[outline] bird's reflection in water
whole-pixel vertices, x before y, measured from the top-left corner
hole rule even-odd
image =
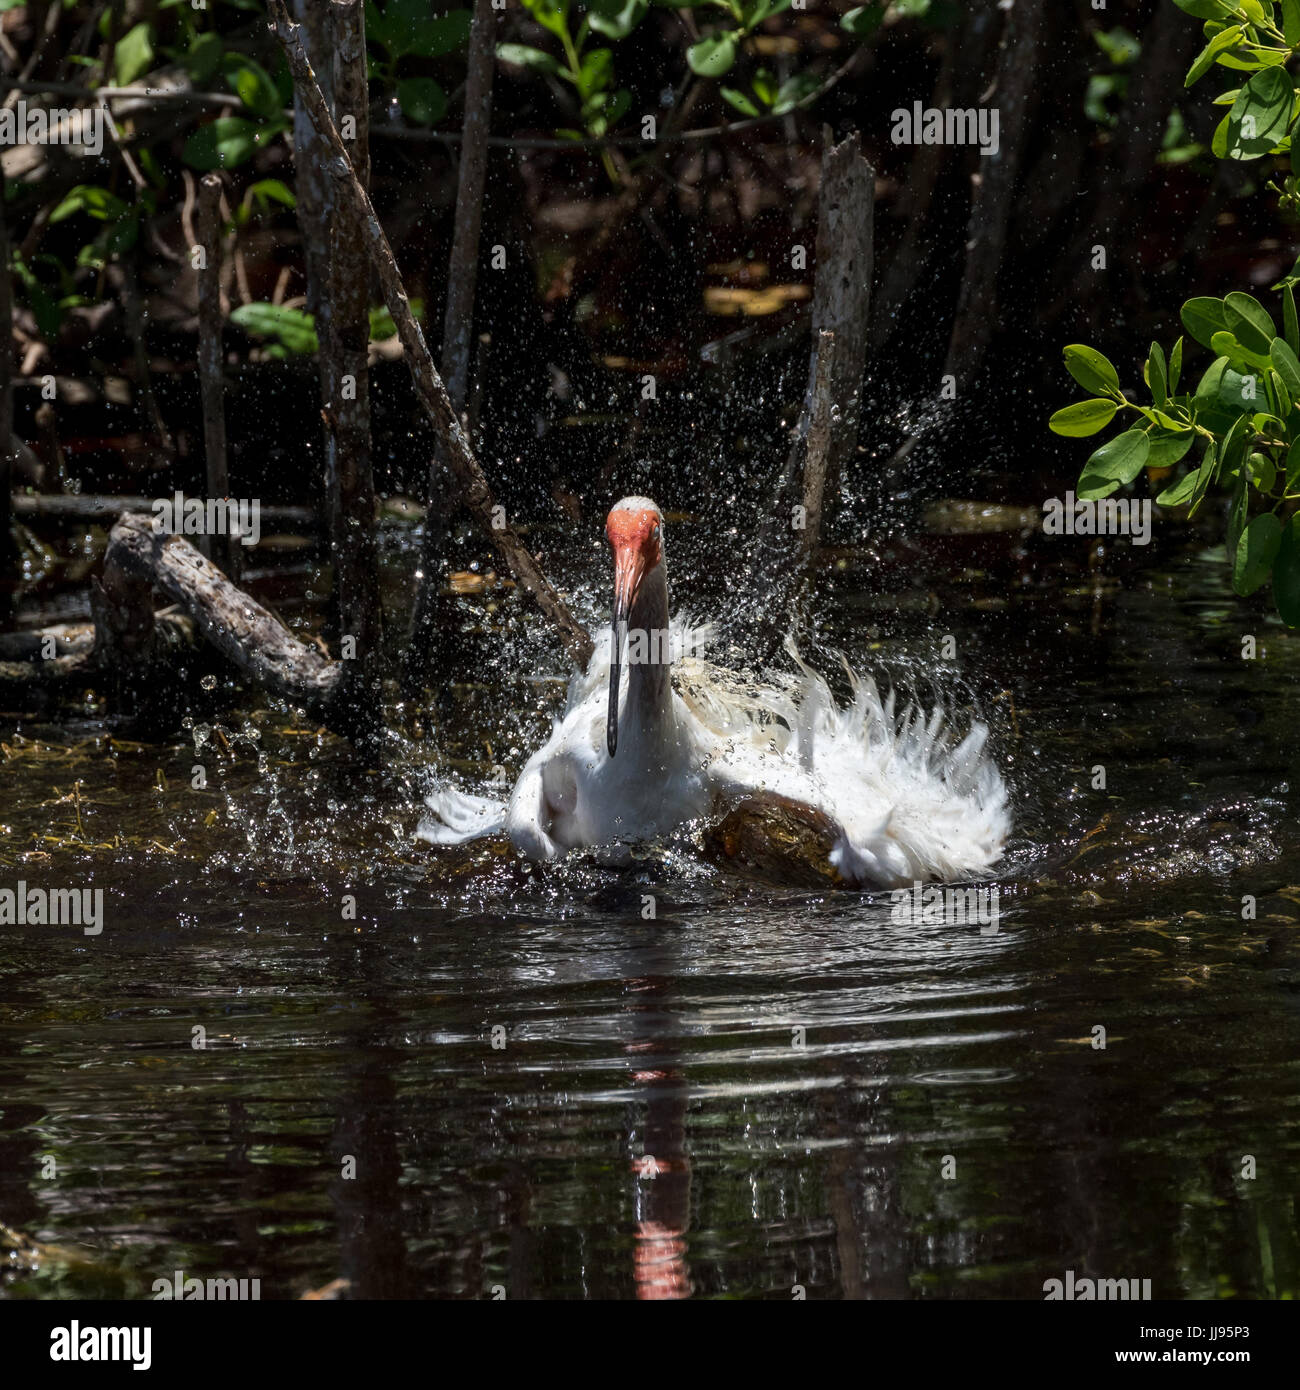
[[[685,1136],[687,1084],[678,1054],[671,1044],[673,1016],[668,1006],[670,985],[663,975],[628,978],[625,983],[626,1008],[636,1034],[624,1047],[630,1061],[632,1081],[645,1102],[644,1128],[629,1135],[634,1186],[633,1206],[634,1226],[633,1274],[638,1300],[685,1299],[692,1291],[688,1260],[691,1167]]]

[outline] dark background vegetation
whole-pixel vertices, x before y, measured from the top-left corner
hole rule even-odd
[[[478,285],[471,413],[484,466],[513,514],[584,537],[620,492],[648,490],[666,507],[725,522],[763,510],[803,396],[822,134],[858,131],[878,176],[871,341],[858,458],[829,517],[833,533],[851,539],[902,517],[915,499],[949,493],[1029,505],[1072,484],[1082,450],[1047,434],[1045,417],[1074,393],[1059,364],[1062,343],[1093,342],[1135,381],[1151,337],[1171,338],[1184,297],[1269,285],[1295,258],[1263,188],[1265,172],[1210,156],[1215,83],[1182,89],[1201,26],[1167,0],[1019,4],[1020,38],[996,3],[902,2],[864,39],[844,29],[848,5],[820,3],[763,20],[725,79],[692,78],[686,49],[723,17],[718,10],[653,8],[627,38],[611,42],[616,81],[631,94],[612,149],[545,145],[578,118],[563,83],[514,64],[498,64]],[[154,495],[203,490],[195,358],[196,278],[190,267],[187,199],[205,156],[204,127],[232,110],[144,100],[118,123],[150,182],[139,196],[112,141],[98,161],[6,151],[6,220],[16,256],[13,358],[17,430],[44,463],[42,487]],[[133,80],[228,93],[246,59],[261,65],[288,106],[289,77],[260,7],[248,0],[215,0],[205,13],[157,0],[7,7],[5,66],[35,80],[98,84],[119,74],[124,38],[147,24],[151,51]],[[372,38],[372,194],[437,354],[454,214],[465,50],[393,59]],[[226,335],[232,492],[307,502],[319,496],[319,403],[312,354],[231,324]],[[306,287],[294,210],[264,191],[270,179],[294,187],[290,129],[227,170],[229,302],[303,303]],[[390,342],[373,349],[374,472],[379,492],[424,499],[433,439]],[[894,146],[890,113],[917,100],[931,106],[1000,106],[1008,192],[994,207],[971,199],[991,163],[973,149]],[[810,106],[751,124],[722,98],[720,86],[743,89],[761,67],[780,80],[837,81]],[[9,573],[27,595],[67,578],[67,535],[47,536],[50,552]],[[733,131],[637,150],[638,115],[649,110],[676,133],[738,122]],[[514,4],[499,19],[499,40],[558,51],[554,38]],[[70,191],[88,184],[108,191],[126,213],[65,212]],[[37,423],[41,377],[59,379],[54,431]],[[411,78],[438,85],[437,119],[409,97]],[[195,67],[193,35],[217,34],[223,58]],[[958,376],[958,400],[938,408],[940,377]],[[76,576],[102,537],[78,538]],[[642,374],[656,376],[658,400],[640,401]],[[790,264],[796,244],[810,248],[806,271]],[[491,268],[491,247],[504,247],[505,268]],[[996,274],[979,275],[991,243]],[[142,390],[146,365],[157,409]]]

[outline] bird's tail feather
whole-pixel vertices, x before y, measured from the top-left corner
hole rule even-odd
[[[462,844],[503,830],[506,816],[506,803],[467,793],[449,785],[436,788],[426,796],[425,803],[431,813],[422,819],[416,831],[417,837],[431,844],[443,846]]]

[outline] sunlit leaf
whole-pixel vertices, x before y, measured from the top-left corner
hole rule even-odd
[[[1073,404],[1054,413],[1049,421],[1049,428],[1055,433],[1069,437],[1085,437],[1097,433],[1111,421],[1118,407],[1115,401],[1101,399],[1092,399]]]

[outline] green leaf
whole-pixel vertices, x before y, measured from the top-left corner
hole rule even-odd
[[[1261,378],[1257,372],[1241,373],[1229,366],[1224,369],[1218,394],[1218,403],[1231,410],[1239,410],[1251,414],[1259,409],[1264,400]]]
[[[870,37],[880,25],[886,12],[884,4],[867,4],[853,9],[843,15],[840,21],[841,27],[858,38],[863,39]]]
[[[1273,365],[1284,383],[1292,401],[1300,400],[1300,360],[1290,346],[1280,338],[1274,338],[1271,347],[1271,358]]]
[[[1292,517],[1280,536],[1273,572],[1273,584],[1274,600],[1281,618],[1290,627],[1300,627],[1300,513]]]
[[[1265,371],[1271,366],[1271,360],[1267,355],[1254,352],[1243,345],[1232,332],[1224,331],[1213,334],[1211,348],[1217,355],[1226,356],[1236,367],[1254,367]]]
[[[182,154],[186,164],[204,171],[237,166],[250,159],[263,142],[283,128],[283,122],[268,126],[240,117],[221,117],[197,129],[185,143]]]
[[[148,23],[138,23],[118,39],[113,56],[115,81],[118,86],[130,85],[153,65],[154,57],[151,28]]]
[[[456,51],[468,42],[472,17],[470,9],[454,9],[442,15],[424,19],[415,32],[413,46],[406,51],[413,56],[431,58],[441,57]],[[423,0],[423,5],[427,17],[427,0]]]
[[[1181,374],[1183,351],[1183,338],[1180,336],[1175,345],[1169,359],[1169,388],[1170,394],[1176,394],[1178,384]]]
[[[690,47],[687,54],[689,66],[697,75],[707,77],[718,77],[726,73],[734,64],[736,53],[736,34],[727,34],[701,40]]]
[[[1300,45],[1300,0],[1280,0],[1283,31],[1286,43],[1292,47]]]
[[[1233,567],[1233,586],[1236,593],[1244,597],[1253,593],[1267,580],[1279,553],[1283,527],[1277,516],[1270,512],[1257,515],[1246,525],[1236,544]]]
[[[1109,424],[1118,407],[1113,400],[1093,399],[1076,403],[1058,411],[1049,419],[1049,428],[1057,434],[1069,437],[1085,437],[1095,434]]]
[[[233,72],[227,71],[227,78],[233,89],[247,107],[260,116],[272,119],[282,117],[283,110],[278,90],[268,73],[257,63],[241,57],[233,67]]]
[[[1206,370],[1196,388],[1193,399],[1199,406],[1212,407],[1218,403],[1223,374],[1229,365],[1227,357],[1219,356]]]
[[[268,303],[250,303],[235,308],[230,315],[230,321],[252,335],[274,339],[291,352],[303,354],[313,353],[318,350],[318,340],[312,316],[301,310]]]
[[[612,75],[613,54],[611,48],[603,47],[590,50],[584,54],[581,60],[577,86],[580,94],[584,97],[603,91],[608,85]]]
[[[1155,499],[1157,505],[1167,507],[1183,505],[1189,502],[1200,480],[1202,471],[1207,466],[1203,463],[1200,468],[1192,470],[1176,483],[1162,491]]]
[[[1164,407],[1168,402],[1168,371],[1163,352],[1158,342],[1152,341],[1147,364],[1147,379],[1156,407]]]
[[[1147,468],[1161,468],[1170,467],[1182,459],[1192,446],[1195,436],[1194,431],[1186,430],[1179,432],[1153,431],[1148,434],[1150,442],[1150,451],[1147,461]]]
[[[1107,497],[1116,491],[1121,485],[1118,481],[1096,475],[1086,465],[1076,482],[1075,491],[1078,498],[1084,500],[1095,500]]]
[[[1097,394],[1107,394],[1119,397],[1120,385],[1116,370],[1109,360],[1097,350],[1082,344],[1073,344],[1064,347],[1064,363],[1071,376],[1086,389]]]
[[[550,54],[534,47],[510,43],[505,43],[497,45],[496,56],[505,63],[555,75],[562,73],[560,62]]]
[[[588,7],[589,18],[592,29],[608,38],[619,40],[626,38],[644,17],[648,10],[648,0],[590,0]]]
[[[1207,297],[1197,297],[1184,302],[1180,314],[1181,320],[1188,333],[1197,342],[1207,348],[1212,348],[1212,339],[1215,332],[1228,331],[1228,326],[1223,301]]]
[[[772,107],[772,115],[783,115],[793,110],[804,100],[820,89],[822,81],[816,73],[807,70],[795,74],[782,83],[776,94]]]
[[[760,113],[759,109],[751,99],[742,92],[736,89],[722,86],[718,89],[722,97],[735,109],[747,117],[758,117]]]
[[[446,96],[440,84],[430,77],[410,77],[397,82],[396,93],[399,104],[404,114],[414,123],[427,126],[435,124],[445,113],[447,106]]]
[[[1285,492],[1289,494],[1300,491],[1300,438],[1289,447],[1285,465]]]
[[[296,208],[296,197],[290,188],[281,180],[272,178],[257,181],[249,186],[248,193],[258,203],[265,205],[272,201],[277,202],[290,209]]]
[[[1294,96],[1294,86],[1290,75],[1280,68],[1270,67],[1251,78],[1242,89],[1228,116],[1227,156],[1240,160],[1256,159],[1272,151],[1285,134],[1290,120]]]
[[[1201,19],[1208,20],[1222,20],[1228,17],[1232,12],[1232,6],[1223,0],[1175,0],[1176,5],[1187,13]]]
[[[393,57],[437,57],[453,52],[468,40],[471,16],[469,9],[454,9],[441,16],[432,16],[429,0],[388,0],[381,12],[374,4],[366,5],[366,36],[386,49]]]
[[[220,66],[224,51],[220,36],[210,31],[198,35],[180,56],[180,63],[197,88],[202,89],[213,77]]]
[[[1133,481],[1147,464],[1150,450],[1150,440],[1144,431],[1133,429],[1120,434],[1103,445],[1090,456],[1081,476],[1114,481],[1122,485]]]
[[[1246,525],[1249,503],[1249,489],[1247,471],[1244,467],[1239,469],[1233,480],[1225,543],[1225,554],[1231,559],[1236,555],[1238,544]]]
[[[1244,32],[1240,25],[1233,25],[1215,35],[1196,57],[1185,79],[1185,87],[1190,88],[1212,67],[1219,54],[1228,49],[1233,48],[1241,43]]]
[[[1194,476],[1195,480],[1190,506],[1189,516],[1194,515],[1197,508],[1207,493],[1218,469],[1219,453],[1215,441],[1209,441],[1201,465]]]
[[[559,38],[567,34],[567,20],[568,0],[521,0],[524,9],[543,27]],[[418,0],[419,3],[427,3],[427,0]]]
[[[1287,344],[1295,354],[1300,355],[1300,329],[1297,325],[1297,314],[1293,291],[1291,285],[1285,285],[1283,289],[1284,335]]]
[[[776,99],[778,88],[777,82],[770,70],[762,67],[756,69],[751,80],[751,89],[760,102],[767,107],[771,107]]]
[[[1257,489],[1264,493],[1271,493],[1276,481],[1277,470],[1272,460],[1266,455],[1260,452],[1253,452],[1247,461],[1249,480]]]
[[[1233,292],[1225,297],[1224,306],[1228,328],[1247,349],[1266,356],[1277,333],[1271,317],[1259,302],[1249,295],[1241,292]]]
[[[77,213],[83,213],[99,221],[111,221],[123,215],[127,209],[125,202],[106,188],[92,185],[78,185],[70,190],[50,214],[49,223],[56,224]]]

